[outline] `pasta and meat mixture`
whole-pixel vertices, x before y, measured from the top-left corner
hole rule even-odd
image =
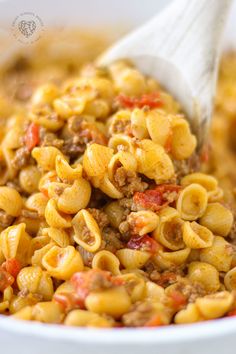
[[[106,68],[97,68],[91,64],[76,68],[69,63],[40,70],[24,58],[20,58],[1,74],[0,97],[1,135],[0,160],[0,313],[19,319],[86,327],[158,327],[164,325],[190,323],[236,315],[236,269],[235,224],[232,205],[224,199],[224,193],[216,178],[200,171],[200,163],[196,150],[197,142],[178,103],[151,78],[144,75],[127,62],[117,62]],[[224,114],[226,108],[219,97],[219,114]]]

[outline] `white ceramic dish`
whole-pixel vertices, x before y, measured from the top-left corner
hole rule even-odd
[[[120,353],[125,354],[157,354],[234,354],[236,346],[236,319],[232,318],[206,322],[192,325],[162,327],[155,329],[128,329],[102,330],[67,328],[60,326],[18,321],[0,315],[0,353],[13,354],[79,354],[116,354]],[[44,0],[39,1],[35,0],[0,0],[0,42],[2,33],[6,37],[11,35],[9,30],[15,18],[25,11],[29,11],[39,16],[43,21],[45,28],[53,24],[70,25],[76,25],[82,27],[108,27],[112,25],[135,27],[149,18],[157,11],[167,4],[170,0],[79,0],[52,0],[48,1]],[[229,21],[225,36],[224,47],[236,47],[235,33],[236,29],[236,4],[235,2]],[[2,40],[0,53],[6,49]]]

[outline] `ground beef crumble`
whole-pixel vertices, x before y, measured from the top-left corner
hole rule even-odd
[[[22,216],[26,218],[34,219],[38,219],[39,217],[39,215],[37,211],[30,210],[24,209],[22,209],[21,213],[21,217]]]
[[[109,221],[108,217],[104,211],[94,208],[87,208],[88,212],[93,216],[96,221],[98,225],[100,230],[101,230],[105,227],[109,225]]]
[[[63,139],[59,139],[56,134],[49,132],[46,131],[46,129],[41,127],[40,130],[40,145],[43,146],[51,146],[55,147],[59,149],[61,149],[64,143]]]
[[[176,183],[179,184],[182,178],[187,175],[191,173],[195,172],[198,170],[200,170],[200,161],[199,157],[197,153],[194,153],[191,157],[185,160],[174,160],[174,164],[176,175]]]
[[[88,291],[89,293],[92,292],[100,291],[114,287],[112,280],[105,276],[104,276],[103,272],[98,271],[96,272],[91,273],[91,277],[89,282],[88,285]]]
[[[112,122],[110,129],[110,135],[115,134],[123,134],[130,135],[131,133],[131,125],[130,120],[120,119],[118,120],[114,120],[114,122]]]
[[[180,282],[176,283],[176,287],[175,289],[185,296],[187,298],[188,302],[189,303],[193,303],[195,302],[197,298],[207,295],[207,293],[203,286],[199,283],[192,283],[184,281],[178,281]]]
[[[117,187],[125,196],[130,197],[136,192],[142,192],[146,189],[148,188],[148,184],[145,182],[143,182],[141,178],[136,173],[132,171],[128,171],[123,167],[119,167],[116,171],[114,175],[114,182]]]
[[[87,121],[86,117],[80,116],[72,116],[68,121],[68,133],[69,135],[65,138],[63,147],[62,148],[62,152],[68,156],[73,159],[76,158],[84,152],[88,143],[97,143],[103,145],[107,143],[107,140],[103,133],[93,124]]]
[[[76,247],[78,251],[79,251],[81,256],[83,260],[84,265],[88,267],[91,267],[93,258],[95,254],[86,250],[82,247],[80,246],[78,246]]]
[[[24,167],[29,164],[30,156],[30,152],[26,146],[23,146],[16,150],[15,155],[12,161],[12,164],[14,168],[18,170]]]
[[[121,234],[117,231],[113,229],[114,228],[108,226],[107,228],[106,226],[102,232],[102,244],[101,249],[105,249],[113,253],[114,253],[118,250],[123,248],[124,246],[124,245],[121,239]]]
[[[83,141],[79,136],[73,136],[66,139],[65,138],[64,144],[62,148],[62,152],[66,155],[73,159],[77,158],[79,156],[84,152],[86,148],[86,144]]]
[[[145,303],[138,303],[134,305],[133,306],[130,311],[122,316],[122,322],[125,326],[130,327],[141,327],[145,325],[150,319],[153,315],[154,309],[151,303],[147,302],[143,302]]]
[[[0,225],[1,227],[6,228],[12,224],[14,220],[14,217],[6,213],[5,211],[1,210],[0,211]]]

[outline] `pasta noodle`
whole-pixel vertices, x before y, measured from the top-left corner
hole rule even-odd
[[[121,60],[103,68],[88,63],[90,47],[72,55],[63,50],[66,59],[51,58],[50,42],[29,55],[26,49],[21,57],[0,70],[0,113],[1,119],[0,146],[0,313],[17,319],[79,327],[157,327],[162,325],[192,323],[236,314],[235,292],[236,288],[236,272],[235,229],[236,201],[233,193],[236,183],[235,162],[235,142],[231,132],[235,131],[236,85],[226,67],[221,74],[213,130],[213,149],[207,164],[207,146],[200,152],[197,148],[197,140],[179,103],[151,77],[147,77],[130,63]],[[224,160],[230,165],[230,171],[225,167]],[[97,46],[91,43],[93,53]],[[44,49],[44,57],[39,53]]]

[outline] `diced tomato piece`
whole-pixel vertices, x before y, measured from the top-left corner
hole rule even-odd
[[[67,312],[73,309],[80,308],[84,308],[84,301],[75,293],[74,292],[70,293],[65,292],[63,293],[54,294],[53,299],[62,306],[64,311]]]
[[[107,137],[94,125],[87,122],[83,122],[81,129],[80,136],[83,137],[84,137],[90,142],[96,143],[102,145],[107,145],[108,141]]]
[[[15,258],[12,258],[7,260],[2,264],[2,268],[5,270],[16,279],[17,276],[21,269],[21,265],[19,261]]]
[[[175,290],[170,294],[170,296],[171,300],[173,309],[177,311],[181,309],[187,304],[187,300],[186,296],[179,291]]]
[[[236,309],[232,309],[234,310],[229,311],[227,315],[228,317],[232,317],[236,316]]]
[[[160,315],[154,315],[152,318],[145,323],[144,327],[156,327],[161,326],[163,325],[163,321],[161,319]]]
[[[170,272],[164,272],[157,281],[157,284],[163,287],[167,287],[167,286],[172,284],[176,282],[177,278],[177,277],[176,273],[172,272],[168,271]]]
[[[131,238],[127,244],[127,247],[131,249],[135,249],[144,251],[149,252],[153,254],[156,254],[161,248],[161,247],[158,242],[157,243],[154,239],[147,235],[142,235],[144,236],[135,236],[131,237]]]
[[[30,151],[37,145],[39,144],[39,126],[37,124],[33,123],[31,123],[28,127],[25,138],[25,142],[27,147]]]
[[[135,203],[146,209],[150,209],[154,211],[158,211],[162,208],[173,202],[173,200],[168,198],[170,194],[176,193],[176,197],[182,188],[181,186],[173,184],[161,184],[163,185],[158,185],[155,189],[151,190],[147,190],[144,192],[137,192],[134,194],[134,198],[133,198]]]
[[[4,267],[0,267],[0,291],[2,292],[9,286],[13,284],[15,280],[13,276],[4,269],[2,268]]]
[[[129,108],[130,109],[147,107],[152,108],[157,108],[163,106],[163,102],[161,101],[160,96],[158,92],[152,92],[154,93],[146,94],[142,95],[140,98],[134,97],[130,97],[123,94],[121,94],[117,97],[117,101],[119,105],[125,108]]]
[[[200,159],[202,163],[208,163],[209,161],[210,148],[209,144],[208,144],[204,146],[202,150],[200,155]]]
[[[136,192],[134,195],[133,199],[135,203],[146,209],[150,209],[154,211],[158,211],[163,205],[163,199],[161,195],[158,191],[152,190],[147,190],[144,192]]]
[[[97,269],[87,271],[83,272],[78,272],[73,275],[71,279],[71,282],[75,289],[76,293],[81,300],[84,302],[90,291],[98,291],[101,289],[112,286],[119,286],[123,284],[123,280],[122,280],[118,277],[113,277],[111,273],[110,272]]]
[[[171,130],[168,136],[164,147],[167,153],[171,152],[172,146],[173,131]]]

